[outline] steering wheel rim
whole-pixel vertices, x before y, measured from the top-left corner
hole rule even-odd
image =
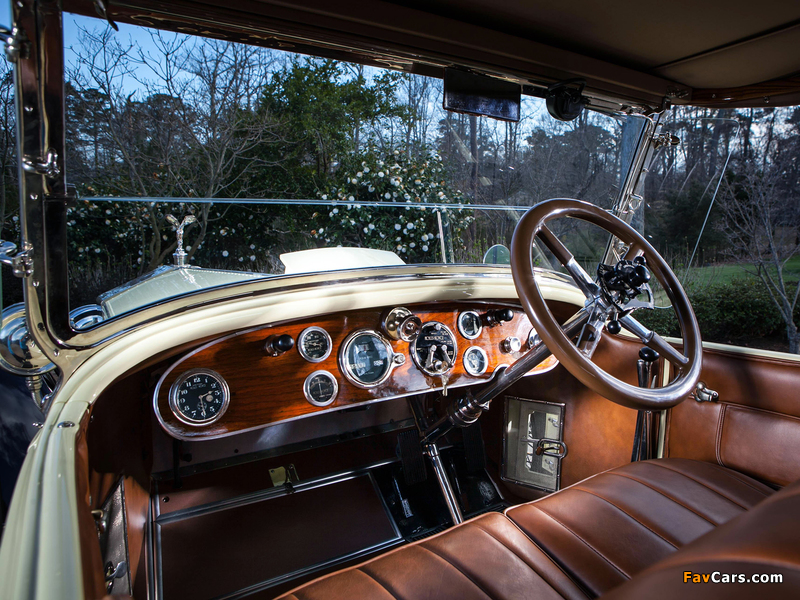
[[[539,335],[548,348],[573,376],[595,392],[619,404],[635,409],[660,410],[676,405],[688,397],[696,386],[702,368],[702,343],[696,317],[687,296],[676,276],[651,244],[633,228],[615,216],[596,206],[583,201],[568,199],[552,199],[530,208],[517,224],[511,243],[511,266],[515,287],[524,308]],[[656,349],[679,371],[678,377],[664,387],[646,389],[631,385],[616,378],[597,366],[568,339],[548,307],[536,281],[531,249],[535,238],[539,237],[565,267],[587,297],[587,303],[602,301],[592,278],[580,267],[571,254],[546,226],[547,221],[566,217],[575,218],[597,225],[615,236],[629,247],[624,257],[630,259],[640,254],[645,256],[648,267],[661,284],[671,301],[683,335],[683,355],[673,349],[658,334],[647,329],[631,316],[619,320],[622,325],[639,336],[643,343]]]

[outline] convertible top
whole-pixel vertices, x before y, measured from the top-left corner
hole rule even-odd
[[[526,93],[539,94],[552,83],[576,78],[586,80],[586,94],[597,106],[605,102],[655,108],[666,99],[673,103],[712,107],[800,105],[800,3],[796,0],[690,0],[621,2],[518,0],[347,0],[239,0],[234,3],[217,0],[97,0],[63,0],[64,10],[92,16],[102,13],[111,20],[301,52],[441,77],[444,68],[453,65],[521,82]]]

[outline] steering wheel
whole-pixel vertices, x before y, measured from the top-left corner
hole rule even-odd
[[[518,223],[511,243],[511,267],[515,286],[526,313],[549,350],[573,376],[595,392],[619,404],[636,409],[661,410],[678,404],[693,392],[700,375],[702,358],[702,344],[697,320],[685,292],[667,263],[644,237],[626,223],[597,206],[582,201],[566,199],[553,199],[541,203],[528,210]],[[585,306],[581,311],[593,335],[588,337],[596,342],[608,321],[615,321],[671,362],[678,375],[668,385],[658,388],[640,388],[621,381],[594,364],[589,353],[575,345],[566,335],[546,304],[535,278],[532,251],[535,237],[541,240],[564,267],[587,298]],[[627,247],[623,259],[643,265],[653,273],[672,302],[683,335],[683,353],[678,352],[660,336],[643,325],[633,317],[629,297],[609,290],[598,277],[598,282],[581,267],[570,252],[546,225],[549,220],[569,217],[592,223],[611,233]]]

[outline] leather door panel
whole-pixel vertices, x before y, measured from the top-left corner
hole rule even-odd
[[[800,477],[800,362],[782,358],[724,351],[716,349],[705,349],[703,369],[700,380],[719,393],[719,402],[698,402],[691,397],[671,410],[667,448],[667,456],[691,458],[720,464],[742,472],[769,483],[781,486]]]

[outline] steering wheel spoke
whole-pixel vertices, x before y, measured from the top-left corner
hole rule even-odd
[[[647,328],[631,315],[627,315],[618,319],[621,326],[638,337],[647,346],[655,350],[662,356],[666,358],[677,367],[682,368],[689,364],[689,359],[674,348],[657,333]]]
[[[548,227],[542,226],[537,235],[572,277],[576,284],[588,299],[596,297],[599,292],[599,288],[597,284],[591,276],[576,260],[572,254],[566,247],[552,232]]]

